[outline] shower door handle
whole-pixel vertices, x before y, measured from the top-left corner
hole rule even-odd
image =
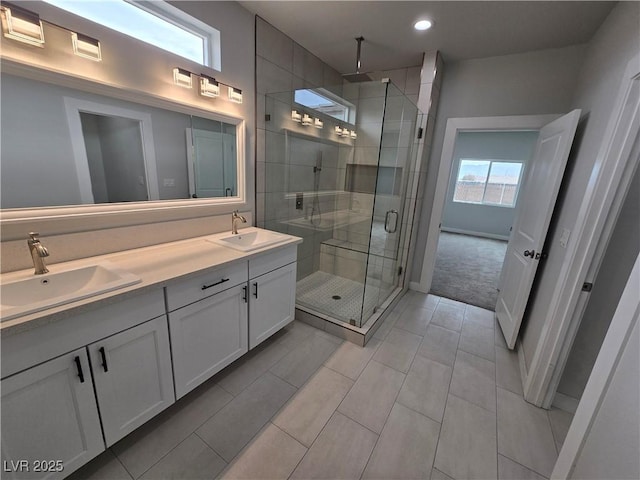
[[[395,233],[397,230],[399,216],[399,212],[397,210],[393,209],[386,212],[385,219],[384,228],[387,233]],[[391,214],[395,214],[395,220],[393,230],[389,229],[389,218]]]

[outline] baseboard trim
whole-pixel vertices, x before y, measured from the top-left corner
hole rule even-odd
[[[428,293],[430,292],[425,291],[422,285],[418,282],[410,282],[409,285],[409,289],[415,291],[417,291],[423,293]]]
[[[552,406],[564,411],[575,414],[579,403],[579,400],[573,397],[563,394],[559,392],[556,392],[553,399]]]
[[[486,238],[490,239],[508,241],[510,236],[506,236],[482,232],[477,232],[447,227],[441,227],[442,232],[462,234],[466,235]]]

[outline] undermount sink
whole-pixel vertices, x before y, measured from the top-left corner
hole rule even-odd
[[[0,284],[0,316],[2,321],[33,313],[129,286],[141,282],[140,278],[134,274],[123,270],[106,262],[98,264],[59,272],[53,272],[41,275],[33,275],[22,279]]]
[[[238,234],[220,234],[206,239],[208,241],[241,251],[246,252],[287,241],[291,238],[290,236],[267,230],[253,227],[241,230]]]

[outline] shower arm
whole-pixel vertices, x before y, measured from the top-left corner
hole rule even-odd
[[[360,36],[360,37],[355,38],[357,42],[357,51],[356,70],[356,74],[360,74],[361,62],[361,45],[364,40],[364,37]]]

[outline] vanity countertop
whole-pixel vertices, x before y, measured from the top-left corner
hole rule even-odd
[[[285,241],[248,252],[244,252],[220,245],[207,240],[215,234],[130,250],[55,264],[48,265],[51,272],[64,271],[106,262],[139,276],[141,281],[133,285],[37,312],[0,322],[0,333],[5,337],[28,330],[134,296],[150,290],[164,287],[174,283],[238,261],[246,261],[253,257],[288,246],[302,243],[302,238],[288,235]],[[33,277],[33,268],[0,275],[1,283],[7,283]],[[240,229],[240,233],[259,229],[253,227]]]

